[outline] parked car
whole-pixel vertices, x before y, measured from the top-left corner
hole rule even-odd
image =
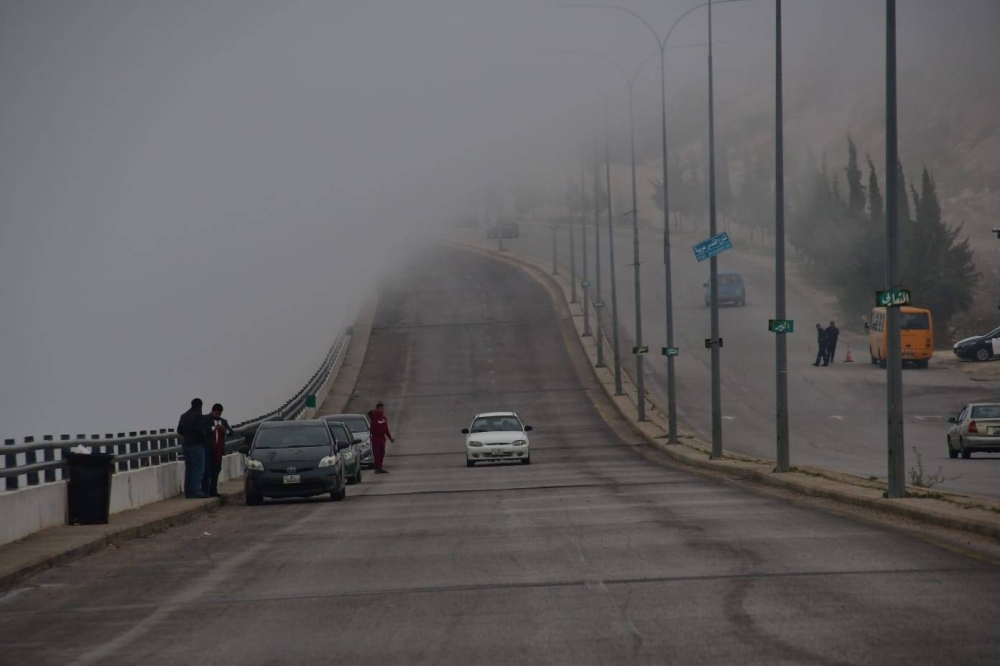
[[[517,461],[525,465],[530,464],[530,451],[527,433],[533,430],[531,426],[525,426],[514,412],[493,412],[476,415],[469,428],[461,429],[466,436],[467,467],[472,467],[478,462]]]
[[[324,419],[329,427],[337,446],[339,452],[344,462],[345,474],[350,484],[356,484],[362,482],[362,471],[360,445],[363,440],[360,436],[355,435],[343,422]]]
[[[517,222],[510,219],[504,218],[499,220],[495,223],[487,227],[487,239],[496,239],[499,233],[504,238],[519,238],[519,226]]]
[[[309,497],[329,493],[333,501],[342,501],[346,496],[346,482],[344,460],[325,420],[317,419],[297,421],[272,421],[261,423],[250,446],[243,446],[238,450],[248,456],[244,465],[246,505],[260,505],[264,498],[295,497]]]
[[[947,435],[948,453],[950,458],[957,458],[960,453],[963,459],[970,459],[972,452],[1000,452],[1000,403],[973,403],[965,406],[958,416],[949,418],[951,425]]]
[[[744,306],[746,305],[746,296],[744,280],[739,272],[718,272],[718,298],[719,304],[729,303]],[[705,288],[704,297],[704,302],[706,307],[711,306],[711,293],[710,282],[702,284]]]
[[[324,420],[341,422],[345,424],[348,428],[356,437],[360,437],[362,441],[359,445],[360,453],[360,461],[363,467],[370,468],[374,468],[374,458],[371,444],[370,423],[366,414],[337,414],[323,416]]]
[[[984,335],[974,336],[956,342],[953,347],[954,354],[959,358],[984,362],[1000,355],[1000,326]]]

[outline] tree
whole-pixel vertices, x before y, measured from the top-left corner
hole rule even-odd
[[[878,183],[877,173],[870,156],[866,156],[869,170],[868,187],[869,209],[869,218],[874,225],[884,225],[885,219],[884,201]]]
[[[856,147],[851,136],[849,134],[847,138],[848,144],[848,163],[846,169],[846,181],[848,189],[848,209],[851,213],[858,214],[863,213],[865,206],[865,194],[864,187],[862,183],[862,173],[858,166],[857,153]]]

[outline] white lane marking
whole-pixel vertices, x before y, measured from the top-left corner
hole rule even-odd
[[[913,417],[921,421],[936,420],[940,420],[944,418],[943,416],[939,415],[918,415]]]
[[[734,420],[737,417],[733,416],[724,416],[720,417],[725,420],[730,421]]]
[[[845,418],[843,416],[837,415],[832,415],[827,418],[842,420]]]

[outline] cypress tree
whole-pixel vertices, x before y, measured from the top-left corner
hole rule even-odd
[[[883,199],[879,188],[876,170],[870,156],[866,156],[869,169],[868,187],[869,201],[869,216],[872,223],[878,225],[884,224],[885,220],[885,215]]]
[[[851,136],[849,134],[847,138],[848,144],[848,164],[846,168],[846,181],[848,189],[848,210],[853,214],[859,215],[863,214],[865,207],[865,196],[864,187],[862,183],[862,173],[858,166],[857,151],[856,147]]]

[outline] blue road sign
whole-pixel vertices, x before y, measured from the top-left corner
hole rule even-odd
[[[693,249],[696,259],[700,262],[715,256],[726,250],[731,249],[732,245],[727,233],[724,232],[693,245]]]

